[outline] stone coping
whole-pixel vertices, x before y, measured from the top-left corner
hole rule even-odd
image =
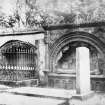
[[[15,32],[11,33],[13,32],[7,33],[0,33],[0,37],[5,36],[16,36],[19,35],[17,36],[22,35],[28,35],[37,34],[44,33],[44,31],[42,30],[37,30],[33,31],[29,30],[31,31],[19,31]]]
[[[76,74],[72,74],[68,73],[70,74],[66,73],[48,73],[48,76],[53,77],[76,77]],[[105,78],[105,75],[90,75],[90,78]]]

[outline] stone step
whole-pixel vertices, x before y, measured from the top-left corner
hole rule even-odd
[[[21,88],[8,89],[7,92],[14,93],[14,94],[18,94],[30,96],[41,97],[46,97],[49,98],[47,97],[51,98],[66,99],[71,99],[74,94],[76,94],[76,91],[75,90],[71,90],[59,89],[47,88],[33,87],[19,87]]]

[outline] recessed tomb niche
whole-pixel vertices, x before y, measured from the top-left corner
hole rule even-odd
[[[76,72],[76,48],[81,46],[85,46],[85,47],[89,48],[90,52],[90,68],[91,74],[100,74],[99,69],[99,64],[98,60],[100,56],[100,55],[96,49],[96,48],[89,44],[85,42],[81,42],[77,41],[79,42],[74,42],[70,43],[63,47],[62,48],[57,55],[56,60],[56,65],[55,69],[56,67],[56,72],[59,73],[68,73],[75,74]]]

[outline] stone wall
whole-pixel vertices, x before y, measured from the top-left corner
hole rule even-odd
[[[54,74],[56,75],[53,74],[51,75],[49,75],[48,83],[48,87],[56,88],[65,89],[76,89],[76,79],[75,75],[67,75],[63,74],[65,75],[59,74]],[[105,93],[105,78],[101,76],[100,77],[96,76],[94,76],[92,77],[91,75],[91,90],[96,91],[104,91]]]
[[[4,31],[17,30],[19,31],[20,29],[23,30],[31,27],[34,30],[39,28],[40,26],[43,27],[43,25],[55,24],[70,23],[75,23],[77,24],[86,22],[103,21],[104,21],[105,13],[104,14],[105,8],[105,4],[104,0],[96,0],[98,1],[92,0],[75,0],[71,2],[71,0],[66,0],[66,3],[65,0],[44,0],[21,0],[4,0],[2,3],[2,0],[0,4],[1,10],[0,8],[1,12],[0,17],[1,18],[0,23],[0,27],[2,27],[2,31],[4,32]],[[6,8],[7,6],[8,8],[8,9]]]

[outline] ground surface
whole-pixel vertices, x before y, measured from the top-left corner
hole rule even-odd
[[[0,96],[0,104],[5,105],[57,105],[63,102],[62,100],[50,99],[45,98],[33,97],[30,96],[16,95],[8,93],[1,93]]]
[[[99,92],[95,93],[95,95],[91,98],[83,101],[75,99],[70,100],[69,103],[69,104],[68,103],[68,102],[66,103],[65,103],[66,101],[61,99],[48,98],[44,97],[27,96],[24,94],[25,95],[19,94],[18,95],[13,93],[11,88],[9,87],[4,86],[0,86],[0,105],[97,105],[105,105],[105,93],[97,93]],[[24,87],[26,88],[23,88],[24,89],[26,89],[28,93],[28,90],[32,92],[32,89],[34,93],[34,88]],[[22,90],[22,88],[20,90],[20,87],[19,89],[17,88],[18,89],[13,89],[13,91],[15,91]],[[53,93],[51,92],[46,92],[49,93]],[[10,90],[12,91],[7,91]]]

